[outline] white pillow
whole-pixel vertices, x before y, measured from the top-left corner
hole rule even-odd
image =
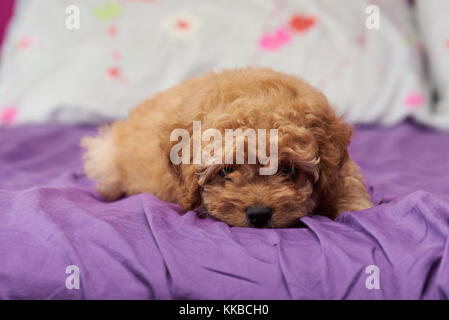
[[[376,122],[391,124],[400,121],[419,107],[426,107],[427,91],[421,75],[421,67],[409,7],[404,0],[346,0],[342,1],[328,0],[241,1],[219,0],[125,0],[121,1],[85,0],[19,0],[15,16],[4,47],[0,69],[0,108],[3,123],[42,122],[47,121],[92,122],[102,118],[124,118],[129,109],[158,91],[169,87],[184,79],[206,71],[248,66],[267,66],[277,70],[295,74],[323,90],[339,114],[344,115],[348,121],[361,123]],[[66,7],[74,4],[80,8],[80,30],[66,29]],[[380,8],[380,29],[369,30],[365,24],[370,15],[365,11],[372,2]]]
[[[423,109],[416,115],[418,120],[441,129],[449,129],[449,16],[449,0],[418,0],[416,4],[417,17],[419,28],[421,34],[428,58],[432,83],[437,98],[436,103],[431,109]]]

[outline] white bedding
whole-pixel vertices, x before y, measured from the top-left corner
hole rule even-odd
[[[227,0],[124,0],[120,1],[88,0],[20,0],[3,49],[0,67],[0,109],[3,124],[52,121],[73,122],[92,122],[102,118],[123,118],[133,106],[158,91],[169,87],[186,78],[208,70],[249,66],[266,66],[302,77],[325,92],[337,111],[351,122],[393,124],[420,110],[428,108],[428,89],[422,74],[422,67],[409,6],[404,0],[343,0],[264,0],[231,1]],[[80,10],[80,30],[66,28],[67,5],[76,5]],[[380,29],[367,29],[367,19],[372,22],[372,11],[366,12],[369,4],[378,6],[380,10]]]

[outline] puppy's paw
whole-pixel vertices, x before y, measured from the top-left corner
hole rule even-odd
[[[86,137],[81,140],[81,145],[86,151],[83,156],[84,166],[84,171],[88,177],[96,181],[96,190],[101,193],[104,198],[111,201],[120,198],[122,194],[120,177],[118,168],[117,149],[115,141],[113,128],[109,127],[104,127],[99,130],[99,134],[94,137]]]

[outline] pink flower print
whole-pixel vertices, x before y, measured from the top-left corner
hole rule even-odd
[[[114,37],[117,33],[117,27],[114,25],[112,25],[108,27],[108,34],[112,37]]]
[[[15,121],[17,117],[17,109],[13,107],[6,107],[0,114],[0,123],[3,125],[12,125]]]
[[[31,38],[28,36],[24,36],[18,43],[18,45],[19,49],[24,50],[28,49],[31,46],[32,42]]]
[[[354,38],[354,42],[357,46],[362,47],[364,47],[366,43],[366,38],[365,34],[361,34],[359,35]]]
[[[121,56],[120,52],[116,51],[113,51],[111,55],[113,60],[117,61],[121,59]]]
[[[422,107],[425,101],[425,98],[421,94],[416,92],[412,92],[405,98],[404,103],[407,108],[412,109],[416,109]]]
[[[262,37],[259,42],[259,45],[261,49],[269,51],[278,50],[284,45],[290,42],[291,40],[291,36],[290,32],[286,29],[282,28],[278,28],[274,33],[265,33]]]

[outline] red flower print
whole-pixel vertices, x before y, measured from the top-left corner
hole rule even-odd
[[[316,22],[316,18],[314,17],[302,15],[293,15],[289,22],[290,27],[296,31],[301,32],[307,31],[309,29],[314,26]]]
[[[116,78],[120,77],[121,73],[120,69],[117,67],[110,67],[107,71],[108,75],[112,78]]]
[[[182,29],[189,29],[189,22],[184,20],[179,20],[175,22],[177,28]]]
[[[111,66],[113,67],[108,68],[106,73],[109,78],[115,80],[116,80],[120,83],[126,85],[128,82],[126,78],[123,74],[120,68],[116,66]]]
[[[196,33],[199,28],[201,21],[197,17],[192,15],[188,13],[179,13],[173,16],[168,17],[163,20],[163,25],[171,36],[178,38],[183,38],[185,39],[191,37]]]

